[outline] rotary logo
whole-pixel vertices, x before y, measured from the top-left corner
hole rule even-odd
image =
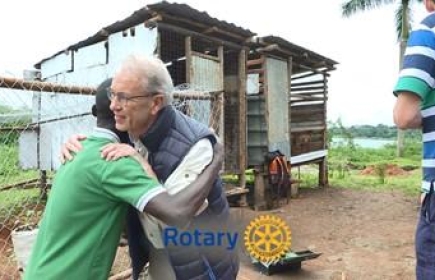
[[[289,227],[283,219],[274,215],[261,215],[251,221],[245,230],[244,235],[244,244],[249,254],[254,258],[264,263],[272,264],[277,262],[286,254],[290,251],[291,245],[291,232]]]

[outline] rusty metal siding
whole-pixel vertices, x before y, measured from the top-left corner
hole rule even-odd
[[[279,150],[288,157],[290,157],[290,140],[288,126],[289,122],[288,117],[288,89],[289,87],[287,71],[287,61],[284,61],[271,58],[267,58],[266,62],[267,64],[268,89],[267,94],[268,132],[268,147],[270,151]]]
[[[42,64],[41,65],[41,75],[42,79],[45,79],[60,73],[67,73],[67,72],[72,70],[72,52],[68,51],[69,52],[64,52],[60,53],[51,59],[46,61]]]
[[[197,89],[208,91],[223,91],[222,73],[221,67],[219,62],[194,55],[192,55],[192,65],[193,69],[190,82],[193,87]]]
[[[268,124],[266,120],[266,104],[264,95],[248,95],[247,98],[247,139],[248,161],[248,166],[262,165],[264,162],[264,157],[268,150]]]
[[[105,42],[101,42],[94,45],[91,45],[80,49],[74,52],[74,72],[83,69],[106,64],[106,52]]]
[[[130,29],[125,32],[118,32],[110,35],[108,39],[109,47],[109,67],[113,69],[113,68],[117,68],[122,60],[132,53],[139,53],[151,56],[155,54],[157,46],[158,38],[158,32],[156,28],[152,29],[145,28],[143,24],[140,24],[134,27],[134,37],[131,32]]]

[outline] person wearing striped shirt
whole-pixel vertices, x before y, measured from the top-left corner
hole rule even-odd
[[[425,17],[420,24],[415,27],[411,33],[408,41],[402,66],[394,92],[397,97],[393,113],[394,122],[399,129],[410,129],[421,128],[423,135],[423,158],[422,163],[423,173],[420,215],[416,231],[415,239],[416,257],[416,272],[417,280],[428,279],[435,279],[435,196],[434,192],[435,172],[435,12],[435,0],[423,0],[425,7],[430,14]]]

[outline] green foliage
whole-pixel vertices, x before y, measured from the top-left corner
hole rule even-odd
[[[416,194],[420,191],[421,175],[422,141],[417,139],[407,139],[405,142],[404,156],[400,158],[396,157],[396,148],[395,144],[390,144],[378,149],[370,148],[354,147],[344,144],[329,148],[328,153],[329,181],[331,185],[341,187],[362,189],[379,190],[399,189],[408,194]],[[387,165],[393,164],[412,173],[400,176],[387,176]],[[375,172],[373,175],[362,175],[361,171],[368,167],[373,167]]]
[[[18,156],[18,146],[4,145],[0,144],[0,187],[6,185],[25,180],[35,178],[38,174],[36,170],[30,170],[24,171],[19,167]]]
[[[9,107],[0,105],[0,127],[5,128],[22,127],[27,127],[31,122],[30,112],[29,114],[26,110],[16,110]],[[20,131],[16,130],[10,130],[8,131],[0,131],[0,144],[9,145],[16,145],[18,141]],[[18,114],[18,117],[8,118],[4,116],[9,114]]]
[[[387,169],[387,163],[383,162],[381,162],[374,165],[374,168],[378,177],[379,182],[380,184],[384,184],[385,183],[385,179],[387,174],[386,175]]]
[[[329,122],[328,127],[328,133],[330,138],[335,137],[341,137],[345,138],[349,135],[355,138],[372,138],[393,139],[397,139],[397,128],[394,126],[388,126],[381,124],[375,126],[369,125],[354,125],[346,128],[342,126],[340,118],[335,122]],[[421,130],[417,129],[413,130],[406,130],[406,138],[413,140],[422,140],[422,135]]]
[[[29,209],[35,209],[37,205],[41,203],[40,194],[40,189],[8,189],[10,190],[0,191],[0,220],[11,225],[11,226],[18,220],[21,224],[28,221],[32,217],[32,212],[29,212]]]

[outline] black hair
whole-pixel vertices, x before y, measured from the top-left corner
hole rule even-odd
[[[112,77],[102,82],[97,88],[95,96],[95,105],[92,106],[92,115],[97,116],[97,127],[108,129],[117,134],[120,139],[122,143],[129,143],[129,138],[127,132],[122,132],[116,129],[115,124],[114,113],[111,111],[110,106],[111,101],[109,99],[108,94],[112,81]]]

